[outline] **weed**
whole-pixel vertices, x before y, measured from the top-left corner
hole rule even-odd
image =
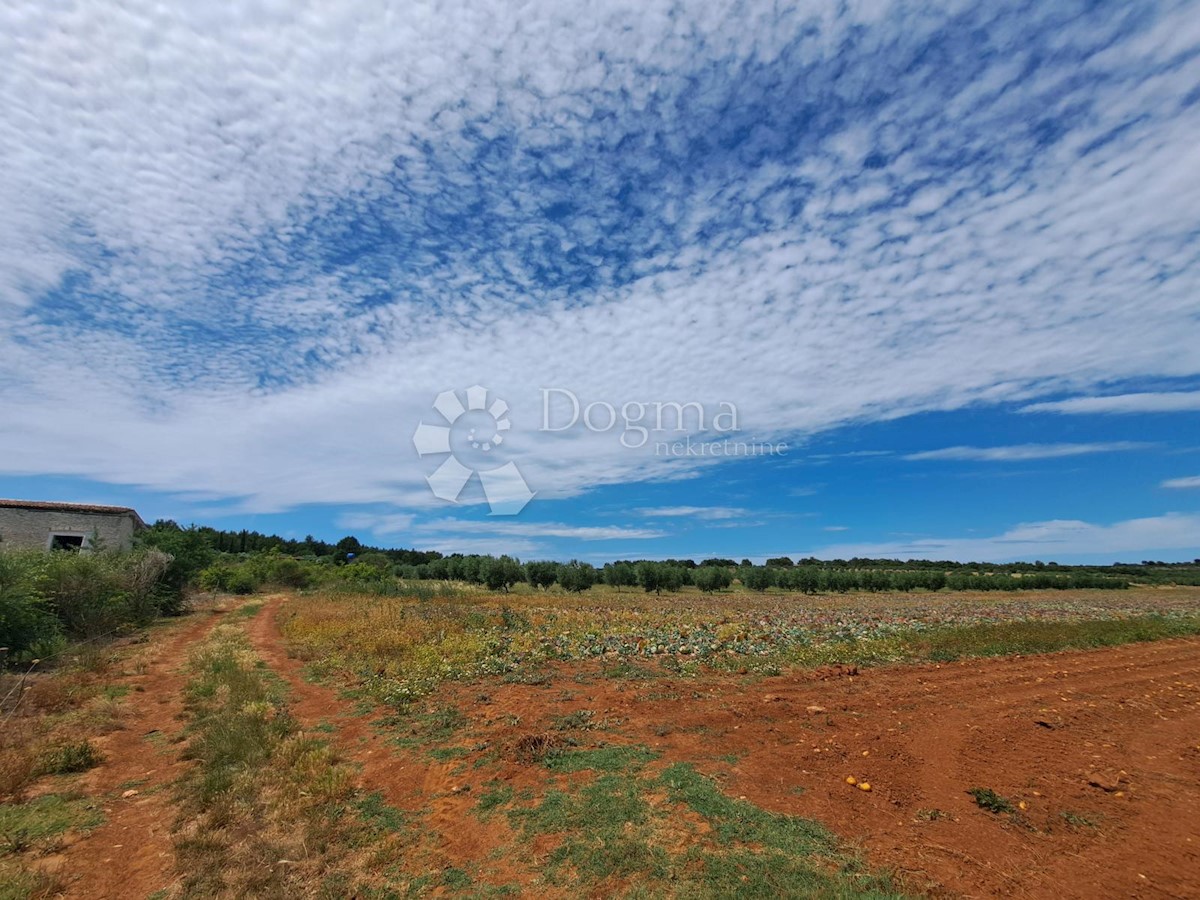
[[[1065,823],[1073,829],[1086,828],[1095,829],[1099,827],[1099,823],[1096,819],[1067,810],[1065,810],[1059,813]]]
[[[593,727],[593,721],[594,715],[593,711],[584,709],[567,714],[553,717],[550,728],[557,731],[580,730]]]
[[[102,757],[90,740],[84,739],[51,746],[42,752],[37,763],[37,774],[63,774],[81,772],[100,764]]]
[[[973,797],[977,806],[994,814],[1011,813],[1016,812],[1016,807],[1008,800],[989,788],[975,787],[966,792]]]

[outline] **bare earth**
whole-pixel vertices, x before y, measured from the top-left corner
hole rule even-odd
[[[583,709],[618,725],[602,733],[608,742],[645,744],[661,753],[661,765],[685,761],[717,779],[723,790],[771,810],[817,819],[863,851],[870,866],[893,870],[907,890],[960,897],[1200,897],[1200,641],[1189,638],[1094,651],[862,670],[841,667],[753,681],[732,675],[630,682],[601,678],[595,665],[572,665],[545,685],[478,683],[446,685],[438,702],[457,705],[472,723],[458,741],[465,749],[504,748],[545,727],[550,718]],[[502,816],[483,821],[472,812],[478,798],[454,789],[473,779],[498,778],[517,788],[539,788],[545,772],[506,755],[479,774],[453,776],[456,764],[397,748],[335,690],[304,680],[300,663],[287,656],[275,620],[281,596],[247,623],[255,648],[293,689],[293,713],[305,727],[332,723],[330,738],[344,755],[361,765],[360,784],[403,810],[428,810],[438,845],[417,855],[412,864],[428,868],[486,861],[495,883],[529,883],[536,874],[537,851],[488,857],[513,839]],[[88,775],[95,793],[111,796],[127,781],[148,779],[136,797],[107,803],[108,824],[69,846],[55,862],[80,898],[143,896],[172,882],[170,840],[173,811],[164,787],[181,769],[175,747],[155,748],[144,735],[178,733],[185,648],[205,634],[215,618],[207,615],[170,636],[162,654],[137,681],[136,711],[104,747],[108,762]],[[1025,809],[999,815],[978,808],[967,790],[987,787]],[[847,775],[872,784],[870,793],[845,784]]]

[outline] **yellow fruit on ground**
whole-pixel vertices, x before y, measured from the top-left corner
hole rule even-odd
[[[864,750],[861,755],[864,757],[869,756],[870,752],[869,750]]]
[[[847,784],[852,786],[857,784],[857,779],[853,776],[847,776],[845,780]]]
[[[860,782],[857,786],[860,790],[865,791],[871,791],[871,785],[866,782]]]
[[[1026,802],[1021,800],[1018,804],[1018,808],[1022,810],[1026,810],[1028,807]]]

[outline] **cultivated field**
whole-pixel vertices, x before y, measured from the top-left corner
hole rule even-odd
[[[875,897],[900,895],[1186,897],[1200,890],[1200,588],[819,596],[747,593],[521,592],[504,595],[448,584],[412,597],[286,594],[226,600],[35,680],[0,740],[0,897],[432,896]]]

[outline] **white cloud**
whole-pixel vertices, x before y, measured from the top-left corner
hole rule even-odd
[[[667,507],[640,508],[637,512],[646,517],[683,517],[710,520],[718,520],[738,518],[751,515],[750,511],[742,508],[730,507],[671,506]]]
[[[238,500],[244,510],[267,513],[303,503],[388,503],[408,511],[434,507],[409,438],[437,392],[482,381],[513,405],[512,455],[543,502],[613,483],[687,478],[714,460],[669,460],[621,447],[615,434],[538,435],[539,388],[557,383],[590,400],[737,402],[745,435],[761,440],[916,413],[1093,391],[1121,380],[1200,373],[1193,263],[1200,105],[1180,102],[1200,77],[1200,57],[1161,49],[1189,45],[1191,10],[1161,9],[1155,28],[1130,40],[1083,16],[1068,31],[1042,27],[1054,4],[979,12],[988,45],[973,76],[942,83],[918,65],[909,77],[886,67],[947,25],[943,11],[889,21],[890,3],[849,10],[697,5],[680,17],[669,2],[446,3],[414,12],[364,0],[311,7],[100,2],[65,7],[25,1],[0,8],[0,157],[6,161],[0,188],[0,473],[69,475]],[[746,143],[672,178],[655,165],[709,139],[684,118],[730,119],[720,102],[681,109],[671,102],[697,93],[689,79],[714,71],[730,77],[724,97],[766,96],[761,108],[847,109],[836,131],[806,128],[796,160],[771,151],[777,136],[746,122]],[[741,74],[741,61],[787,59],[806,67],[787,105]],[[46,298],[67,277],[85,277],[97,302],[78,310]],[[373,243],[399,249],[384,259],[358,259],[351,226],[379,229]],[[610,242],[634,229],[620,192],[640,182],[641,225],[616,254]],[[1026,36],[1046,33],[1058,49],[1026,75]],[[1043,148],[1026,123],[1061,114],[1067,132]],[[837,80],[827,74],[852,32],[859,48]],[[577,207],[566,225],[543,211],[573,200]],[[880,83],[879,102],[865,112],[852,104]],[[1072,51],[1099,77],[1080,80]],[[540,266],[577,277],[539,278]],[[489,234],[481,205],[500,223]]]
[[[1200,476],[1189,476],[1170,479],[1163,481],[1161,487],[1171,489],[1181,489],[1200,488]]]
[[[1037,413],[1088,414],[1136,414],[1166,412],[1200,411],[1200,391],[1182,391],[1178,392],[1146,392],[1104,396],[1080,397],[1063,400],[1030,404],[1021,408],[1021,412]]]
[[[990,447],[957,446],[909,454],[902,457],[907,460],[963,460],[1007,462],[1059,458],[1091,454],[1145,449],[1149,444],[1137,442],[1030,444]]]
[[[938,559],[997,562],[1038,559],[1065,562],[1073,558],[1129,561],[1133,554],[1151,551],[1185,551],[1189,554],[1200,554],[1200,515],[1171,513],[1161,516],[1133,519],[1102,525],[1075,520],[1054,520],[1019,525],[1001,534],[989,537],[953,538],[833,545],[814,552],[822,558],[850,558],[854,557]]]
[[[832,525],[834,526],[825,526],[823,530],[827,532],[840,532],[848,530],[848,526]]]
[[[441,519],[421,524],[419,530],[423,532],[480,533],[490,533],[528,537],[542,537],[565,538],[586,541],[623,539],[636,539],[641,540],[663,537],[664,533],[658,530],[633,528],[618,526],[577,526],[558,523],[529,522],[500,519],[482,521],[451,519]]]

